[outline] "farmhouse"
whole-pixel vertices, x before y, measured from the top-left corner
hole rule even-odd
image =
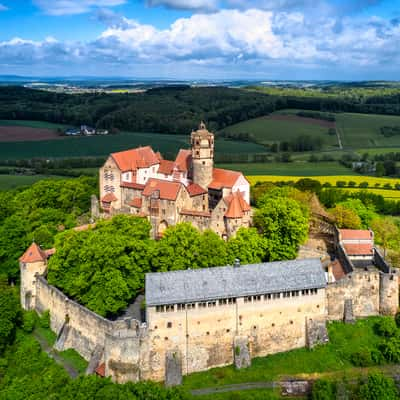
[[[205,124],[201,123],[198,130],[191,133],[191,150],[180,150],[174,161],[164,160],[160,153],[156,153],[148,146],[111,154],[100,171],[100,190],[101,208],[106,215],[121,212],[145,216],[151,221],[153,237],[160,237],[167,227],[182,222],[190,222],[200,230],[211,229],[224,238],[234,235],[239,227],[248,227],[251,222],[252,212],[250,206],[250,185],[242,173],[223,169],[214,168],[214,135],[207,130]]]
[[[399,305],[399,278],[397,272],[387,265],[374,245],[372,231],[336,230],[336,257],[332,262],[324,263],[318,258],[311,258],[241,266],[237,261],[235,265],[214,268],[146,274],[145,287],[145,320],[138,320],[128,317],[111,321],[101,317],[70,299],[46,281],[47,263],[54,250],[44,251],[34,242],[20,259],[21,281],[21,303],[24,309],[33,309],[39,312],[50,311],[51,327],[57,334],[56,350],[73,348],[89,361],[88,373],[96,373],[110,377],[117,382],[148,380],[165,381],[168,385],[179,384],[183,375],[233,363],[239,368],[248,366],[253,358],[326,342],[328,338],[325,323],[330,320],[343,320],[351,323],[354,319],[375,315],[395,315]]]

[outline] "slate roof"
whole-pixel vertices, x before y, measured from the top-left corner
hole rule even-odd
[[[150,306],[214,300],[221,298],[240,297],[261,294],[315,288],[322,288],[326,286],[326,280],[320,259],[303,259],[301,260],[283,261],[277,262],[247,265],[236,267],[231,266],[192,270],[176,271],[161,273],[146,273],[146,304]]]

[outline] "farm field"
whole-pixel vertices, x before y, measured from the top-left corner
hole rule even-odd
[[[327,121],[312,120],[309,118],[303,118],[290,115],[285,115],[281,113],[274,113],[269,116],[262,117],[253,119],[230,126],[224,129],[223,132],[234,134],[247,133],[252,134],[261,144],[270,144],[283,141],[289,141],[301,135],[307,135],[316,138],[322,138],[325,146],[324,147],[328,149],[338,149],[338,144],[336,136],[329,135],[328,132],[329,127]]]
[[[246,133],[253,134],[261,143],[268,144],[290,140],[301,135],[308,135],[312,137],[317,137],[323,140],[325,149],[335,150],[339,149],[336,136],[330,136],[327,132],[329,122],[318,120],[313,121],[309,118],[301,118],[293,115],[302,110],[291,109],[289,110],[282,110],[274,113],[269,116],[252,119],[244,122],[227,127],[224,131],[235,134],[242,133]],[[380,128],[384,126],[400,126],[400,116],[369,114],[343,113],[336,113],[336,127],[341,137],[344,149],[351,149],[356,150],[362,147],[364,152],[371,148],[375,152],[380,152],[376,147],[400,147],[400,136],[386,137],[380,133]],[[390,151],[397,151],[393,149]]]
[[[36,182],[40,180],[47,179],[68,179],[65,177],[50,176],[40,175],[0,175],[0,190],[6,190],[13,189],[25,186],[29,186]]]
[[[281,163],[274,162],[270,163],[233,163],[219,164],[218,167],[240,171],[247,175],[253,176],[258,174],[262,177],[266,176],[295,176],[297,180],[301,177],[307,176],[311,177],[324,175],[328,176],[345,175],[352,176],[357,174],[355,172],[337,162],[321,162],[315,163],[301,162]]]
[[[34,128],[45,129],[52,129],[57,130],[55,129],[61,128],[62,129],[67,127],[68,125],[53,123],[43,121],[21,120],[0,120],[0,126],[18,126]]]

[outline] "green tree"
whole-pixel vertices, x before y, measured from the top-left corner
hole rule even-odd
[[[296,257],[298,246],[307,239],[308,229],[308,217],[298,202],[292,199],[283,197],[260,199],[260,206],[254,216],[254,222],[259,231],[265,238],[267,253],[267,258],[271,261],[288,259],[292,259]]]
[[[242,264],[251,264],[263,262],[266,257],[266,242],[264,237],[259,234],[255,228],[240,228],[235,236],[230,238],[227,244],[230,265],[234,263],[235,259],[239,259]]]
[[[16,325],[20,320],[21,316],[19,304],[19,299],[14,289],[8,287],[5,282],[1,282],[0,291],[0,354],[2,353],[7,345],[12,343],[16,330]]]
[[[335,220],[336,224],[339,228],[356,229],[360,229],[362,225],[360,217],[358,216],[356,212],[342,205],[338,205],[330,211]]]
[[[388,248],[393,248],[397,247],[398,243],[399,230],[395,223],[394,223],[392,218],[388,217],[379,217],[381,218],[376,218],[372,221],[371,226],[372,230],[374,231],[376,243],[381,245],[384,250],[384,258],[386,258],[386,252]]]
[[[322,379],[318,379],[320,380],[315,381],[312,388],[311,397],[312,400],[331,400],[335,399],[336,395],[336,384],[327,380]]]
[[[365,228],[369,228],[372,221],[374,219],[378,216],[375,211],[375,207],[372,205],[366,205],[359,199],[351,198],[341,202],[337,204],[355,212],[361,219],[361,227],[367,229]]]

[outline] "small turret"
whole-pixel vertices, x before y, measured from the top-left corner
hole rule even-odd
[[[19,259],[20,263],[21,281],[20,291],[22,307],[27,310],[34,309],[35,305],[36,289],[36,275],[45,275],[47,268],[47,262],[48,254],[44,251],[34,242],[33,242],[23,255]]]
[[[214,145],[214,134],[208,131],[204,122],[201,122],[197,131],[193,131],[191,135],[192,158],[193,162],[193,182],[206,189],[212,180],[213,178],[213,167]]]

